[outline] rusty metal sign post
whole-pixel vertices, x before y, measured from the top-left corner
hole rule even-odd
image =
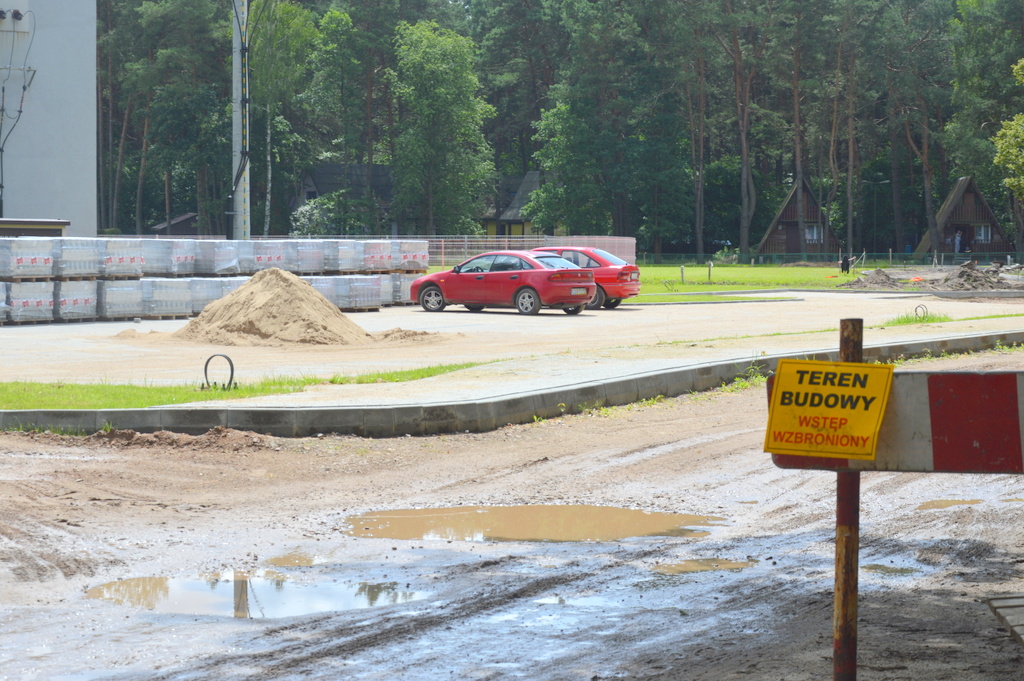
[[[858,606],[860,471],[839,471],[837,475],[835,581],[833,626],[833,657],[834,681],[855,681],[857,674],[857,626]],[[863,363],[863,319],[845,319],[840,321],[840,362]]]

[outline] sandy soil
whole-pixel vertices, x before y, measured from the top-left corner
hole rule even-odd
[[[385,440],[339,437],[287,440],[223,430],[198,437],[109,433],[84,438],[22,433],[0,434],[0,484],[5,502],[0,510],[0,677],[15,679],[292,679],[783,679],[793,681],[830,677],[835,475],[776,469],[761,448],[767,408],[763,388],[750,388],[610,409],[477,434]],[[860,603],[860,679],[955,679],[959,681],[1024,678],[1024,650],[999,626],[983,599],[1024,590],[1024,494],[1019,477],[863,473],[861,566]],[[389,509],[520,504],[596,505],[720,517],[705,536],[659,536],[584,543],[350,537],[352,514]],[[251,617],[169,614],[84,596],[87,589],[116,580],[143,577],[178,578],[272,569],[294,584],[369,583],[427,595],[422,601],[280,618],[259,618],[258,606],[268,595],[253,588]],[[1020,368],[1021,353],[999,352],[912,365],[914,370]],[[699,558],[750,564],[742,569],[664,575],[657,568]],[[921,505],[944,500],[964,503],[931,510]]]

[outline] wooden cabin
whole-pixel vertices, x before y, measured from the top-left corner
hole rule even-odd
[[[932,248],[930,234],[927,230],[914,252],[915,255],[923,255],[934,250],[943,253],[992,252],[996,253],[1012,251],[1013,246],[972,178],[963,176],[954,185],[936,216],[936,224],[940,242],[937,248]]]
[[[485,229],[485,234],[489,236],[526,236],[544,234],[523,213],[523,207],[529,202],[531,194],[539,188],[541,180],[540,171],[531,171],[519,178],[505,178],[500,182],[496,197],[491,201],[481,222]]]
[[[779,255],[788,254],[795,259],[801,257],[801,247],[799,231],[797,185],[794,184],[757,247],[755,255]],[[824,215],[809,183],[805,179],[802,183],[806,254],[837,254],[840,248],[839,243],[831,229],[827,226]]]

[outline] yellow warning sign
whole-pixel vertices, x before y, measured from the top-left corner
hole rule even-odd
[[[889,365],[781,359],[778,363],[772,390],[764,450],[776,454],[783,454],[873,460],[876,454],[878,434],[892,384],[893,366]]]

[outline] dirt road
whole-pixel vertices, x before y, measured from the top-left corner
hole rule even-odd
[[[610,679],[821,679],[830,677],[834,498],[834,474],[778,470],[761,450],[766,412],[762,388],[652,402],[506,428],[492,433],[373,441],[351,437],[287,440],[229,431],[200,436],[111,434],[86,438],[12,433],[0,436],[0,483],[5,501],[0,512],[0,677],[12,679]],[[1024,490],[1016,476],[863,474],[859,679],[945,679],[965,681],[1024,678],[1022,651],[982,602],[989,596],[1024,591]],[[380,510],[579,504],[573,523],[584,526],[592,505],[694,515],[686,524],[694,532],[587,542],[482,541],[436,534],[403,539],[351,536],[370,521],[351,516]],[[1003,352],[918,365],[911,368],[1020,368],[1021,352]],[[232,583],[245,585],[245,618],[203,610],[203,598]],[[378,598],[373,606],[319,612],[317,590],[346,587]],[[277,592],[294,601],[290,617],[262,617]],[[190,580],[200,583],[199,591],[182,597],[177,588]],[[163,599],[176,597],[185,604],[177,612]],[[108,599],[86,598],[99,586]]]

